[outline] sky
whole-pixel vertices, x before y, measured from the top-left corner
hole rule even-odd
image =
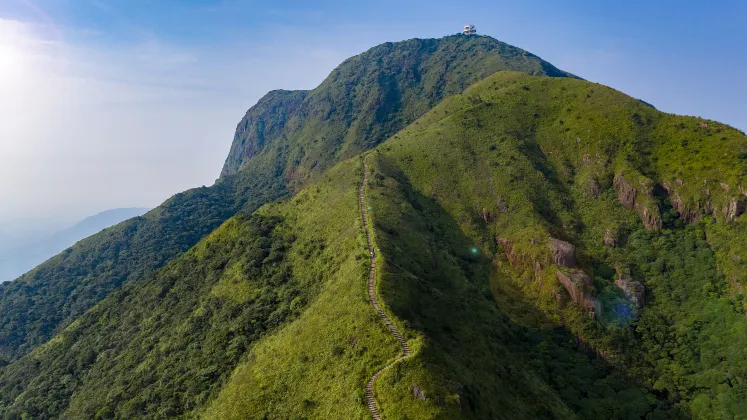
[[[393,1],[357,2],[343,1],[137,0],[0,0],[0,241],[3,233],[58,228],[104,210],[121,207],[155,207],[176,192],[213,183],[218,176],[238,122],[249,107],[270,89],[313,89],[342,60],[383,42],[415,38],[438,37],[458,32],[465,23],[475,23],[479,32],[530,51],[562,69],[649,102],[662,111],[715,119],[747,131],[747,24],[747,2],[619,1]]]

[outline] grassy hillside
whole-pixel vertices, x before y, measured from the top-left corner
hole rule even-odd
[[[746,411],[747,327],[738,287],[727,278],[746,242],[736,235],[747,216],[738,213],[746,167],[741,158],[747,144],[744,134],[720,124],[664,114],[611,89],[579,80],[542,78],[510,72],[495,75],[448,99],[366,156],[370,172],[366,197],[377,249],[378,295],[413,349],[413,355],[386,371],[377,383],[375,394],[384,418],[735,418]],[[7,417],[126,418],[138,417],[271,418],[367,418],[363,387],[372,374],[398,356],[400,350],[366,300],[367,256],[357,200],[357,188],[362,176],[359,158],[345,160],[290,200],[266,205],[252,215],[233,218],[181,257],[149,277],[109,296],[46,344],[0,370],[0,412]],[[612,281],[643,283],[645,305],[641,308]],[[709,193],[685,187],[704,180]],[[711,202],[694,216],[692,205]]]
[[[7,418],[161,418],[165,417],[244,418],[368,418],[363,398],[364,384],[372,374],[398,354],[398,347],[370,306],[366,296],[367,258],[356,193],[362,170],[357,158],[336,166],[320,182],[305,189],[290,201],[265,206],[253,215],[232,218],[187,253],[142,282],[128,286],[106,298],[44,346],[0,370],[0,414]],[[631,418],[663,410],[656,399],[602,360],[591,361],[573,349],[567,330],[541,331],[516,324],[493,302],[489,282],[493,268],[489,258],[469,252],[473,243],[435,202],[417,194],[392,164],[371,157],[372,177],[368,198],[375,217],[376,243],[380,248],[380,294],[388,303],[411,343],[416,355],[387,372],[378,383],[377,396],[385,418]]]
[[[239,361],[260,360],[278,364],[265,373],[267,384],[281,385],[277,378],[295,367],[278,360],[281,351],[301,352],[292,357],[293,363],[333,370],[327,384],[335,386],[336,395],[326,395],[330,404],[346,401],[345,413],[363,413],[355,399],[357,385],[397,348],[377,325],[363,294],[366,265],[356,206],[355,161],[330,173],[329,182],[308,189],[287,203],[264,207],[257,215],[233,217],[188,252],[157,272],[155,276],[113,293],[54,338],[25,357],[0,369],[2,389],[0,411],[5,416],[29,415],[33,418],[164,418],[194,414],[219,390]],[[277,389],[264,395],[280,399],[291,413],[302,409],[306,398],[317,398],[322,392],[316,379],[307,378],[306,389],[299,384],[292,390],[298,399],[283,398]],[[303,337],[317,335],[318,330],[327,330],[323,351],[304,353]],[[289,334],[298,344],[294,346],[274,348],[274,342]],[[349,370],[336,369],[340,359],[355,359]],[[298,331],[292,325],[309,322],[316,327]],[[332,335],[331,323],[340,329]],[[290,327],[277,329],[296,319]],[[335,390],[324,389],[325,395]]]
[[[745,221],[743,212],[747,141],[743,133],[715,122],[664,114],[609,88],[578,80],[533,78],[512,72],[493,76],[448,99],[374,152],[399,170],[417,193],[440,206],[474,244],[476,255],[485,255],[510,276],[493,276],[495,298],[518,323],[541,328],[566,326],[584,343],[610,362],[626,370],[676,408],[701,418],[728,418],[747,412],[744,402],[747,367],[743,355],[747,330],[739,281],[744,272],[740,265],[747,236],[739,236]],[[612,280],[625,279],[627,273],[646,287],[644,309],[639,309]],[[576,304],[560,277],[582,278],[585,274],[591,283]],[[563,262],[552,252],[555,238],[575,245],[575,262]],[[397,317],[411,319],[408,304],[396,310],[400,292],[389,297]],[[419,254],[421,268],[428,265],[424,249],[441,249],[432,245],[412,248],[405,255]],[[402,222],[388,233],[401,242]],[[528,307],[544,311],[547,320],[532,314]],[[594,322],[585,313],[596,308]]]
[[[16,280],[0,284],[0,358],[11,360],[42,344],[102,299],[123,285],[150,277],[154,271],[187,250],[236,213],[250,214],[265,203],[287,197],[337,163],[384,140],[424,113],[444,98],[499,70],[512,69],[540,75],[563,76],[568,75],[527,52],[487,37],[468,37],[452,36],[439,39],[414,40],[383,44],[344,62],[316,89],[309,91],[272,91],[250,109],[240,123],[220,181],[213,186],[194,189],[176,195],[143,217],[129,221],[85,240]]]

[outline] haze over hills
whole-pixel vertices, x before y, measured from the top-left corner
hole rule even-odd
[[[144,208],[119,208],[105,211],[89,217],[66,229],[47,235],[41,234],[35,235],[29,238],[10,236],[6,239],[0,238],[4,245],[0,249],[0,282],[12,280],[34,268],[38,265],[81,240],[104,229],[117,224],[125,220],[145,214],[149,210]]]
[[[220,179],[214,186],[179,193],[151,212],[86,239],[21,278],[0,286],[0,350],[7,361],[0,369],[0,414],[9,418],[371,418],[475,418],[738,418],[747,412],[747,325],[743,289],[747,251],[747,136],[721,123],[663,113],[616,90],[576,78],[524,51],[482,35],[386,43],[345,61],[316,90],[269,92],[241,120]],[[371,307],[372,292],[401,337]],[[413,352],[400,361],[400,338]],[[360,209],[367,209],[368,223],[364,226]]]

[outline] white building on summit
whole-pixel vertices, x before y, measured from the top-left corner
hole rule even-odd
[[[476,35],[477,33],[475,26],[476,25],[470,24],[468,24],[464,26],[463,30],[463,34],[466,35]]]

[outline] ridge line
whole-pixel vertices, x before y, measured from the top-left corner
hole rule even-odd
[[[371,305],[378,315],[382,320],[389,331],[393,335],[400,345],[402,352],[396,359],[382,368],[374,374],[366,384],[365,390],[366,404],[374,420],[381,420],[381,416],[376,401],[374,393],[375,382],[383,372],[398,362],[411,355],[411,351],[408,344],[395,325],[381,308],[376,297],[375,288],[375,254],[372,242],[365,203],[365,187],[367,183],[367,168],[365,156],[361,156],[363,174],[362,183],[359,190],[359,202],[370,258],[368,288],[368,294]]]

